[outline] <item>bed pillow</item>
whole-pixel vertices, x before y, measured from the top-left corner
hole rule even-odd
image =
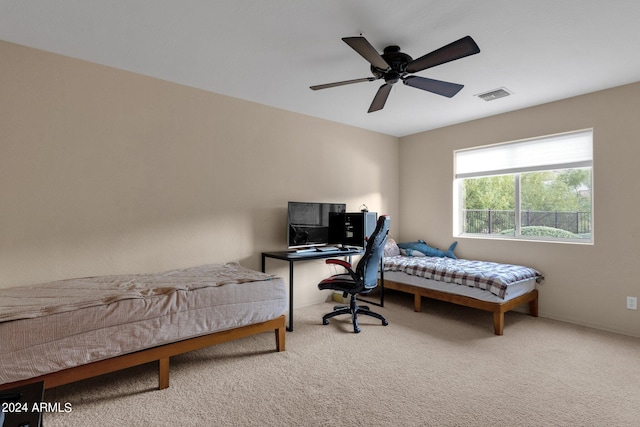
[[[387,241],[384,248],[384,256],[387,257],[397,256],[401,254],[400,248],[398,246],[396,242],[392,237],[388,236]]]
[[[457,241],[452,243],[447,251],[443,251],[437,248],[430,247],[424,240],[418,240],[417,242],[413,242],[399,243],[398,246],[400,249],[404,249],[407,256],[419,256],[418,254],[431,257],[447,257],[455,259],[458,259],[453,252],[457,244]]]

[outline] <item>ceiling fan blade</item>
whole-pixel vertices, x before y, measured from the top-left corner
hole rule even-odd
[[[464,86],[459,84],[416,76],[409,76],[403,79],[403,83],[406,85],[417,88],[450,98],[457,94]]]
[[[375,67],[384,70],[390,69],[389,65],[369,42],[363,37],[348,37],[341,39],[350,46],[366,60]]]
[[[479,53],[480,49],[475,42],[470,36],[466,36],[460,39],[438,49],[412,61],[407,65],[406,72],[413,73],[468,56]]]
[[[369,108],[368,113],[374,112],[382,109],[384,106],[391,90],[392,85],[384,83],[378,90]]]
[[[374,77],[366,77],[368,78],[363,78],[350,80],[331,83],[318,85],[310,86],[310,89],[315,90],[330,88],[339,86],[346,85],[363,82],[368,81],[373,81],[377,79]]]

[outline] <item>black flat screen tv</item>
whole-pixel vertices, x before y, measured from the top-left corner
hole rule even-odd
[[[346,213],[346,204],[338,203],[289,202],[288,203],[288,218],[287,239],[289,248],[297,248],[342,243],[341,236],[334,236],[336,233],[330,233],[332,219],[336,214]]]

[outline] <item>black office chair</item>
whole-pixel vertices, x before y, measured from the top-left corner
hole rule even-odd
[[[319,289],[331,289],[343,292],[343,297],[351,295],[350,306],[336,306],[333,311],[323,316],[323,325],[327,325],[332,317],[344,314],[351,314],[355,334],[361,331],[358,325],[357,316],[361,314],[370,316],[380,319],[385,327],[389,322],[380,314],[370,311],[369,307],[357,305],[356,294],[366,294],[372,291],[377,285],[379,267],[389,229],[390,217],[382,214],[378,219],[376,227],[368,240],[365,253],[358,263],[354,272],[350,263],[335,259],[328,259],[325,263],[341,265],[349,272],[332,276],[318,283]]]

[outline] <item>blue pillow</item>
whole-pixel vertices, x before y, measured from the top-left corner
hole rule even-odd
[[[453,252],[457,244],[457,241],[452,243],[452,244],[445,253],[441,250],[430,246],[423,240],[419,240],[416,242],[399,243],[398,247],[405,250],[408,256],[412,256],[414,250],[430,257],[447,257],[457,259],[457,258]]]

